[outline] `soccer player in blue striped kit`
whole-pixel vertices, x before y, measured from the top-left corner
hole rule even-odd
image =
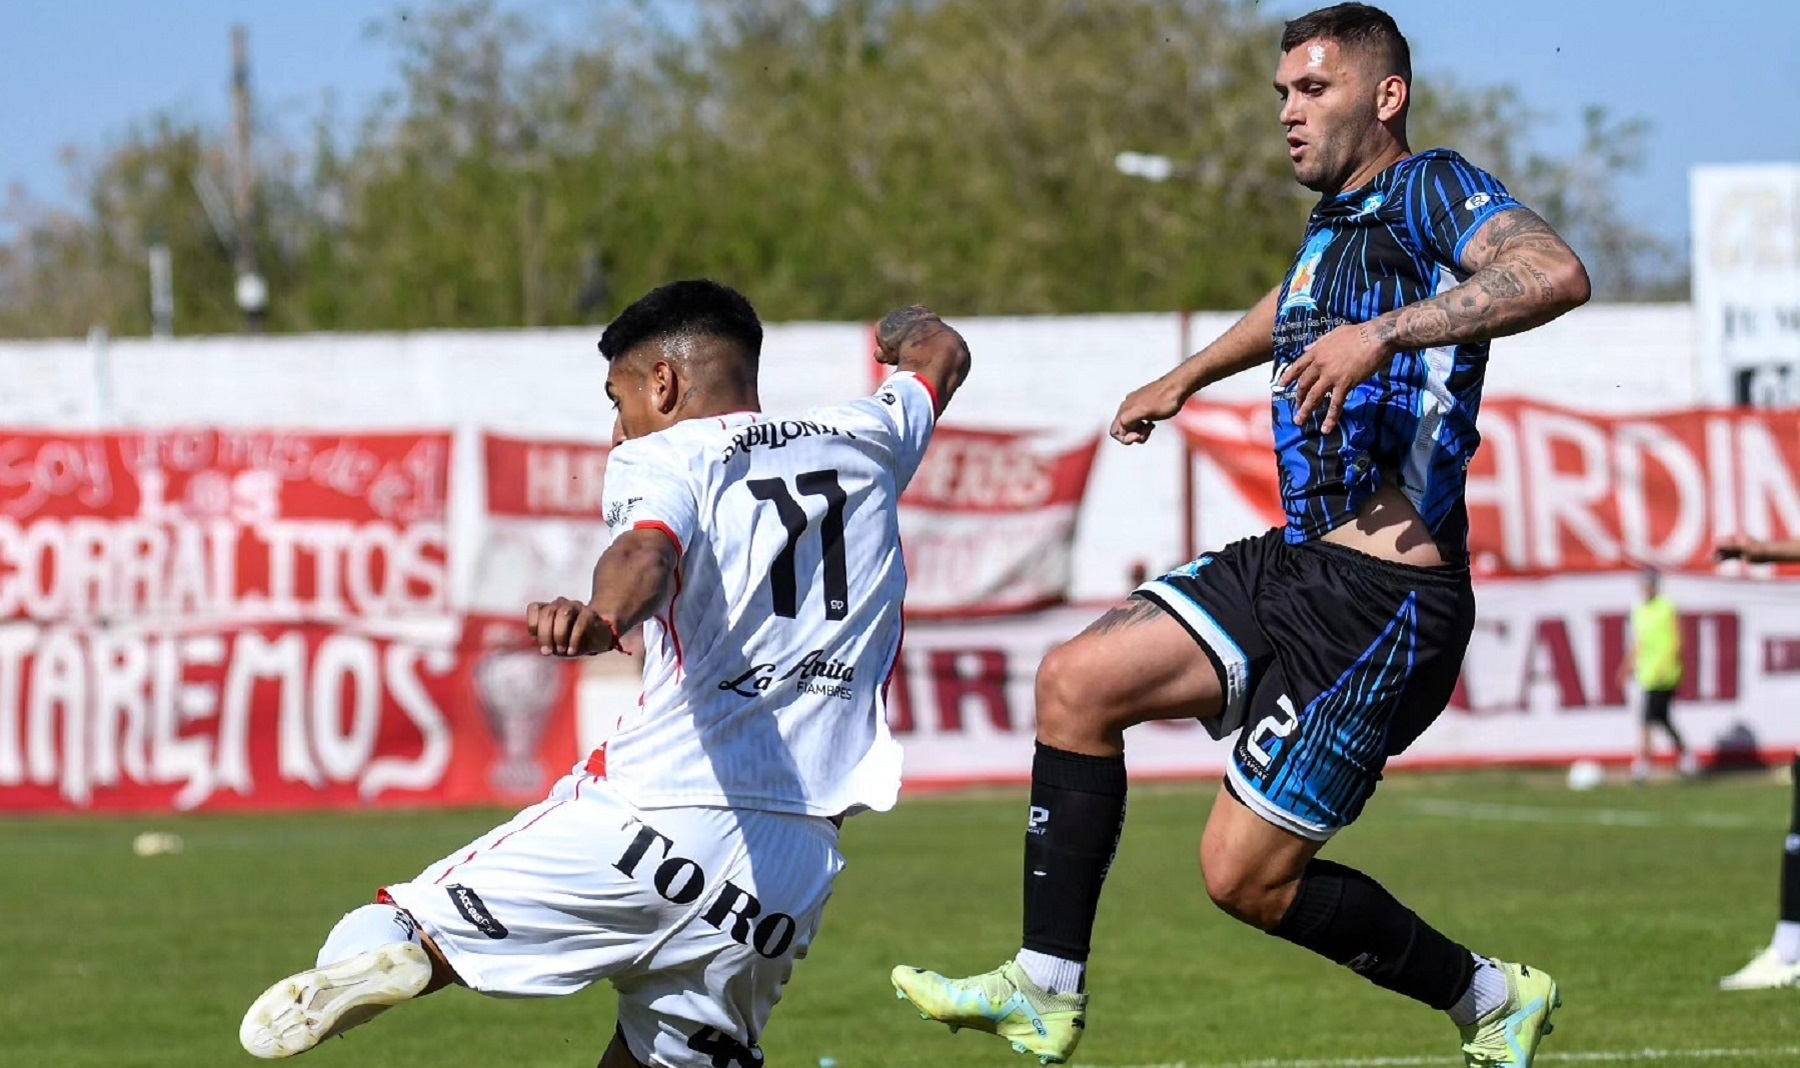
[[[1376,984],[1448,1013],[1460,1030],[1466,1065],[1528,1068],[1561,995],[1542,970],[1477,955],[1428,924],[1365,873],[1316,856],[1332,835],[1358,818],[1388,758],[1406,749],[1447,706],[1472,629],[1474,608],[1467,558],[1466,467],[1479,441],[1475,420],[1491,339],[1540,326],[1586,301],[1590,284],[1577,254],[1494,178],[1446,149],[1412,153],[1404,130],[1411,90],[1410,50],[1390,16],[1365,4],[1337,4],[1286,24],[1276,84],[1295,179],[1320,194],[1289,275],[1219,339],[1121,404],[1111,434],[1126,445],[1143,441],[1203,386],[1271,361],[1274,441],[1287,525],[1212,553],[1153,581],[1046,658],[1037,676],[1037,743],[1025,854],[1024,948],[998,970],[960,980],[903,965],[892,973],[897,991],[931,1019],[997,1034],[1045,1064],[1067,1061],[1087,1024],[1086,966],[1098,900],[1125,819],[1124,729],[1149,720],[1198,717],[1216,737],[1239,733],[1223,789],[1207,820],[1200,851],[1208,896],[1232,917],[1347,967]]]

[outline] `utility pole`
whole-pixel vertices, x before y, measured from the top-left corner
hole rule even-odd
[[[258,270],[255,242],[255,176],[252,149],[252,114],[249,87],[248,35],[245,26],[238,24],[232,28],[232,87],[236,160],[234,170],[234,203],[236,219],[236,237],[234,256],[236,302],[245,315],[245,327],[248,332],[261,333],[265,326],[268,297],[267,285]]]
[[[151,291],[150,302],[152,317],[152,336],[160,338],[173,337],[175,307],[172,274],[172,259],[170,247],[157,235],[148,249],[149,274]]]

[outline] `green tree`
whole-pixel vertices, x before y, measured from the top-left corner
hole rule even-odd
[[[605,321],[623,297],[675,276],[708,274],[743,286],[772,320],[871,318],[897,302],[924,300],[957,314],[1031,314],[1244,307],[1284,272],[1312,197],[1292,182],[1269,85],[1281,24],[1249,0],[607,0],[584,30],[554,36],[492,0],[440,0],[381,21],[401,82],[344,140],[323,115],[306,145],[265,145],[256,239],[272,289],[271,330],[361,330],[553,325]],[[226,175],[218,136],[195,125],[154,117],[106,154],[91,176],[84,216],[28,218],[0,253],[0,331],[13,335],[148,330],[146,244],[160,238],[173,248],[182,333],[235,329],[228,254],[193,192],[198,181]],[[1416,89],[1414,143],[1451,145],[1494,171],[1562,228],[1585,255],[1604,295],[1629,298],[1670,293],[1674,254],[1619,214],[1611,190],[1640,159],[1644,124],[1589,112],[1583,149],[1565,159],[1527,151],[1538,121],[1507,86],[1471,88],[1426,72]],[[1112,161],[1125,150],[1181,160],[1179,180],[1153,184],[1118,172]]]

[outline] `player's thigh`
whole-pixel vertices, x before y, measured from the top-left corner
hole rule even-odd
[[[1240,918],[1268,930],[1278,923],[1306,866],[1324,845],[1323,841],[1301,835],[1272,822],[1249,807],[1229,790],[1221,791],[1208,818],[1201,841],[1200,860],[1208,894],[1216,903]]]
[[[762,1063],[757,1044],[798,960],[804,958],[819,928],[832,885],[844,862],[836,847],[836,830],[821,819],[759,812],[723,813],[739,822],[731,850],[707,860],[709,887],[696,901],[698,914],[642,964],[615,978],[621,1035],[634,1056],[647,1063],[700,1068],[722,1065],[754,1068]]]
[[[1040,727],[1066,716],[1098,718],[1117,728],[1151,720],[1178,718],[1208,718],[1218,713],[1224,690],[1218,672],[1184,627],[1163,608],[1141,597],[1133,597],[1101,616],[1078,636],[1051,651],[1039,668],[1036,687]]]
[[[1256,677],[1242,730],[1227,771],[1227,784],[1241,803],[1273,825],[1305,839],[1322,842],[1355,820],[1380,781],[1387,759],[1405,750],[1445,709],[1454,690],[1473,620],[1473,597],[1464,571],[1415,568],[1379,561],[1338,547],[1299,548],[1282,582],[1270,585],[1258,603],[1259,620],[1276,653],[1268,667]]]
[[[1040,670],[1038,682],[1039,737],[1050,742],[1064,723],[1073,735],[1097,723],[1115,731],[1144,721],[1192,717],[1205,721],[1216,738],[1236,729],[1253,676],[1268,662],[1270,651],[1253,614],[1258,593],[1288,551],[1278,530],[1227,546],[1140,586],[1126,603],[1108,612],[1072,641],[1053,651]]]
[[[393,903],[410,913],[461,980],[475,991],[502,996],[535,997],[570,993],[626,968],[687,912],[687,905],[670,901],[685,894],[692,874],[681,864],[667,870],[669,838],[594,776],[571,777],[558,785],[551,797],[406,883],[391,884],[384,890]]]

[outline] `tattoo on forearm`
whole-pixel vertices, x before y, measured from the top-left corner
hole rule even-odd
[[[1384,343],[1391,341],[1394,337],[1398,328],[1395,319],[1383,318],[1362,324],[1360,331],[1364,344],[1374,341]]]
[[[1547,302],[1555,298],[1555,286],[1544,272],[1533,263],[1527,262],[1523,265],[1537,284],[1540,299]]]
[[[1486,295],[1493,301],[1510,300],[1525,296],[1526,289],[1511,269],[1503,269],[1483,273],[1480,284]]]
[[[1496,217],[1481,229],[1464,263],[1482,263],[1459,287],[1403,308],[1389,318],[1383,337],[1406,350],[1483,341],[1542,325],[1567,310],[1559,300],[1558,288],[1541,265],[1549,259],[1570,256],[1569,248],[1540,217],[1526,209],[1512,209]]]
[[[1481,269],[1453,290],[1400,309],[1394,317],[1393,341],[1403,349],[1419,349],[1484,340],[1548,320],[1553,310],[1541,308],[1537,301],[1523,301],[1526,291],[1510,264],[1497,263]]]

